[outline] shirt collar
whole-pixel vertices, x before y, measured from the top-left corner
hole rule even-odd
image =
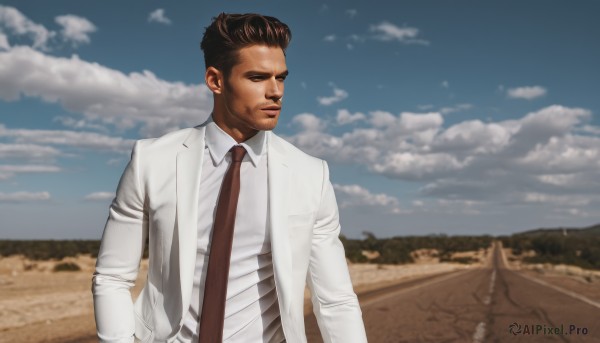
[[[235,140],[220,128],[213,120],[212,115],[211,115],[208,120],[205,133],[206,145],[209,151],[215,165],[219,165],[223,160],[225,156],[234,145],[242,145],[247,151],[246,156],[248,156],[255,167],[257,166],[260,161],[262,155],[264,155],[266,151],[266,136],[265,131],[260,131],[252,137],[238,144]]]

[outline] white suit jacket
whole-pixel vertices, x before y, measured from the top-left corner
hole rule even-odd
[[[104,231],[92,284],[98,337],[101,342],[134,342],[134,337],[141,342],[171,342],[182,326],[183,318],[189,307],[192,291],[197,245],[198,202],[203,200],[199,190],[201,177],[200,172],[205,152],[204,125],[180,130],[156,139],[139,140],[134,146],[131,159],[121,178]],[[350,280],[343,247],[338,237],[340,229],[337,205],[326,162],[306,154],[268,130],[267,143],[269,227],[271,238],[274,275],[283,329],[288,343],[306,342],[303,310],[306,281],[312,293],[313,308],[325,342],[367,342],[360,308]],[[149,262],[148,279],[134,305],[130,292],[137,275],[144,244],[149,238]]]

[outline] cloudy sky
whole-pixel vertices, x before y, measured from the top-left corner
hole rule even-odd
[[[299,2],[241,1],[129,1],[126,9],[103,2],[55,1],[48,3],[8,0],[0,4],[0,238],[99,238],[120,176],[128,160],[133,141],[202,123],[212,110],[212,96],[203,83],[204,64],[199,44],[205,27],[218,12],[257,12],[278,17],[292,28],[293,38],[287,53],[288,76],[283,112],[276,132],[310,154],[328,160],[340,210],[343,234],[358,238],[364,230],[379,236],[442,234],[505,234],[538,227],[585,226],[600,222],[600,44],[599,2],[593,1],[307,1]]]

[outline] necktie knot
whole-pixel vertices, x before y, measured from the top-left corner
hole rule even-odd
[[[241,162],[246,153],[246,151],[244,147],[240,145],[235,145],[237,146],[234,146],[230,149],[231,153],[232,161],[235,162]]]

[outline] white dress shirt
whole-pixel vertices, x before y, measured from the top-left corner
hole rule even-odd
[[[241,144],[247,151],[241,164],[240,179],[240,191],[236,214],[225,311],[223,342],[234,343],[272,342],[279,343],[285,340],[281,324],[272,266],[271,243],[268,227],[268,195],[266,146],[265,131],[261,131]],[[199,315],[202,304],[210,248],[211,236],[218,197],[224,176],[231,162],[230,148],[238,143],[214,123],[211,116],[206,127],[206,147],[210,154],[205,153],[201,173],[198,231],[197,255],[190,309],[185,316],[183,326],[178,336],[178,340],[185,343],[198,341]]]

